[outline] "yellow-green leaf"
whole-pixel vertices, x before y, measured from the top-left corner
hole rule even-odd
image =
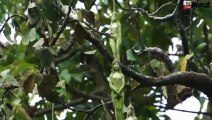
[[[186,71],[187,63],[187,62],[193,55],[194,54],[189,54],[187,55],[182,59],[181,64],[181,71],[184,72]]]

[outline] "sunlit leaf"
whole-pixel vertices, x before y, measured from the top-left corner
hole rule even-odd
[[[63,80],[64,78],[67,83],[69,83],[67,82],[71,80],[71,75],[68,70],[69,69],[65,69],[61,71],[63,72],[60,73],[60,76]]]
[[[127,60],[132,61],[136,61],[136,57],[135,57],[133,52],[132,49],[128,49],[126,53],[127,55]]]
[[[41,38],[32,46],[36,48],[37,47],[41,47],[43,45],[44,41],[44,40],[45,39]]]
[[[34,28],[33,27],[30,31],[28,38],[29,40],[28,41],[32,42],[32,41],[36,40],[36,29]]]
[[[181,70],[182,72],[186,71],[187,65],[187,61],[194,55],[192,54],[188,54],[190,55],[186,55],[181,62]]]
[[[92,50],[90,51],[83,52],[85,53],[83,54],[92,55],[96,53],[96,50]]]

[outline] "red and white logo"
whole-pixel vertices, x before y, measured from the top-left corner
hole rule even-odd
[[[190,1],[185,0],[184,2],[183,0],[183,9],[186,10],[190,9],[192,6],[192,2]]]

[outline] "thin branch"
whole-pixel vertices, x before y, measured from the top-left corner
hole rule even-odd
[[[88,111],[86,116],[85,119],[85,120],[89,120],[90,116],[92,116],[95,112],[96,111],[101,107],[104,105],[108,105],[107,106],[112,104],[112,100],[111,102],[107,102],[103,104],[100,104],[93,108]]]
[[[173,53],[166,53],[170,56],[183,56],[183,54]]]
[[[199,114],[212,116],[212,113],[210,112],[198,112],[187,110],[185,110],[173,108],[169,110],[173,110],[177,111],[190,113]],[[169,109],[169,108],[162,106],[157,106],[156,104],[156,107],[167,109]]]
[[[64,108],[69,109],[73,111],[78,112],[87,113],[86,118],[85,116],[85,120],[88,120],[90,117],[91,116],[101,107],[104,105],[108,105],[112,104],[112,102],[108,102],[104,104],[100,104],[91,109],[85,110],[84,109],[82,110],[78,109],[68,106],[62,102],[60,100],[59,102],[60,104],[64,106]]]
[[[175,22],[177,26],[179,32],[182,40],[183,52],[184,56],[185,55],[189,54],[189,50],[187,36],[186,38],[185,30],[183,26],[182,21],[179,15],[179,13],[177,13],[175,17]]]
[[[177,3],[176,7],[175,8],[172,13],[169,14],[162,17],[156,16],[153,15],[148,13],[148,12],[141,8],[131,8],[132,11],[139,11],[145,15],[151,20],[162,22],[172,19],[175,15],[178,10],[178,9],[180,5],[180,1],[182,0],[178,0]],[[128,10],[130,9],[122,7],[117,0],[115,0],[118,7],[122,9],[123,10],[129,11]]]
[[[168,2],[162,5],[158,8],[156,9],[158,10],[156,10],[150,14],[151,16],[154,15],[160,10],[164,7],[168,5],[172,4],[172,2]]]
[[[51,112],[52,110],[51,106],[50,108],[47,108],[36,111],[33,115],[33,117],[38,117]],[[73,106],[84,103],[86,100],[87,99],[81,98],[73,100],[71,102],[64,104],[67,106]],[[65,109],[64,105],[58,104],[54,106],[54,111],[62,110]]]
[[[94,45],[106,59],[107,59],[111,64],[114,59],[115,58],[111,55],[113,54],[110,54],[107,50],[99,41],[100,40],[98,40],[91,35],[92,34],[87,34],[86,39]]]
[[[95,32],[105,36],[107,37],[111,37],[111,35],[107,33],[101,32],[97,30],[90,26],[87,22],[83,21],[81,22],[84,23],[87,27]]]
[[[13,15],[8,17],[0,30],[0,35],[3,30],[5,26],[8,22],[8,21],[14,17],[18,17],[26,21],[28,19],[26,17],[16,14]]]
[[[69,85],[70,86],[67,86],[68,91],[69,91],[74,94],[78,95],[87,99],[91,99],[97,101],[104,100],[102,101],[107,101],[110,99],[106,98],[92,94],[87,94],[79,90],[73,88]]]
[[[73,91],[78,93],[82,96],[80,98],[70,101],[72,102],[66,103],[61,102],[63,101],[58,100],[59,103],[61,103],[54,106],[54,111],[62,110],[66,108],[70,109],[74,111],[81,112],[86,112],[86,110],[80,110],[72,107],[70,106],[75,106],[83,103],[86,102],[87,99],[98,100],[100,101],[101,100],[109,101],[107,99],[99,96],[93,95],[98,93],[102,91],[94,91],[90,94],[88,95],[79,91],[74,90],[76,91],[74,91],[72,88],[72,93]],[[33,115],[33,117],[38,117],[44,114],[50,113],[52,109],[51,107],[49,108],[47,108],[36,111]],[[70,88],[69,89],[70,91]]]
[[[149,19],[152,20],[162,22],[172,19],[175,15],[178,10],[178,9],[180,5],[180,1],[182,0],[178,0],[175,8],[172,13],[169,14],[162,17],[160,17],[148,14],[146,11],[144,12],[143,13],[148,16]],[[142,9],[141,11],[143,11]]]
[[[64,20],[61,27],[60,28],[56,33],[56,34],[52,39],[50,43],[50,46],[56,45],[55,44],[58,39],[60,35],[64,30],[69,23],[70,22],[69,17],[69,15],[71,11],[71,7],[73,3],[73,1],[72,1],[69,6],[68,11]]]
[[[56,65],[70,58],[75,55],[80,51],[82,50],[82,47],[78,48],[73,50],[71,50],[64,55],[56,57],[55,59],[54,57],[54,61],[55,65]]]

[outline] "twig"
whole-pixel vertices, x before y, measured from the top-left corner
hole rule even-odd
[[[184,55],[190,54],[189,53],[188,40],[187,39],[184,28],[182,22],[181,18],[179,17],[179,13],[177,13],[175,17],[175,22],[177,26],[179,32],[182,40],[183,52]]]
[[[161,108],[173,110],[183,112],[191,113],[200,114],[212,116],[212,113],[210,112],[197,112],[188,110],[184,110],[180,109],[172,108],[171,109],[163,106],[157,105],[153,105],[160,108]]]
[[[154,15],[160,10],[164,7],[170,4],[172,4],[172,2],[168,2],[162,5],[156,10],[150,14],[148,15],[152,15],[150,16]]]
[[[76,112],[83,112],[87,113],[88,110],[83,110],[77,109],[73,107],[68,106],[64,103],[62,101],[58,100],[59,103],[64,106],[64,109],[69,109]]]
[[[183,56],[183,54],[173,53],[166,53],[170,56]]]
[[[103,97],[92,94],[87,94],[79,90],[73,88],[69,85],[70,86],[67,86],[68,91],[69,91],[74,94],[78,95],[87,99],[91,99],[97,101],[103,100],[104,101],[108,101],[108,99]]]
[[[68,24],[70,20],[69,19],[69,15],[71,11],[71,7],[73,3],[73,0],[72,1],[71,3],[70,3],[68,11],[64,20],[61,27],[60,28],[56,33],[56,34],[52,39],[50,43],[50,46],[56,45],[55,44],[58,39],[60,35],[64,30]]]
[[[89,95],[82,93],[81,93],[78,91],[76,92],[80,93],[82,97],[79,98],[71,101],[72,102],[66,103],[61,102],[63,101],[58,100],[59,103],[61,103],[54,106],[54,111],[61,110],[62,110],[66,108],[70,109],[74,111],[81,112],[86,112],[86,110],[80,110],[69,106],[75,106],[79,104],[81,104],[85,102],[86,102],[86,100],[90,98],[90,99],[101,100],[106,100],[107,102],[107,99],[100,97],[99,97],[93,94],[96,94],[101,91],[94,91]],[[39,110],[34,113],[33,116],[36,117],[40,116],[44,114],[50,113],[52,110],[52,108],[44,108],[46,109]]]
[[[111,35],[107,33],[101,32],[97,30],[90,26],[87,22],[83,21],[81,22],[83,23],[89,28],[95,32],[105,36],[107,37],[111,37]]]
[[[3,87],[5,91],[3,93],[1,98],[2,102],[3,105],[5,95],[11,90],[18,88],[18,86],[13,85],[8,87]]]
[[[55,58],[54,59],[55,66],[56,65],[57,65],[62,62],[72,57],[78,53],[78,52],[82,50],[81,46],[80,48],[76,48],[78,49],[71,50],[64,55],[61,56],[61,55]]]
[[[68,106],[64,103],[62,101],[58,101],[60,104],[64,106],[64,108],[69,109],[76,112],[80,112],[87,113],[86,118],[85,116],[85,120],[87,120],[90,116],[94,114],[96,110],[97,111],[101,106],[102,108],[103,104],[100,104],[91,109],[86,110],[82,110],[78,109]],[[109,105],[113,103],[112,102],[109,102],[105,103],[105,105]]]
[[[44,114],[50,113],[52,110],[51,106],[50,108],[47,108],[36,111],[33,115],[33,117],[38,117],[43,115]],[[71,102],[64,104],[67,106],[74,106],[85,102],[87,100],[83,98],[77,98],[79,99],[72,100]],[[54,106],[54,111],[61,110],[63,110],[65,108],[64,105],[58,104]]]
[[[182,0],[178,0],[177,3],[176,7],[175,8],[172,13],[166,15],[162,17],[156,16],[153,15],[148,13],[148,12],[141,8],[131,8],[132,11],[139,11],[145,15],[151,20],[162,22],[172,19],[175,15],[179,7],[180,1]],[[122,9],[123,10],[129,11],[128,10],[130,9],[122,7],[118,2],[119,1],[115,0],[118,7]]]
[[[0,35],[3,30],[5,26],[10,19],[14,17],[18,17],[26,21],[28,19],[23,16],[16,14],[13,15],[8,17],[0,30]]]
[[[87,114],[85,118],[85,120],[89,120],[90,116],[92,116],[95,112],[96,111],[101,107],[105,104],[98,104],[100,105],[98,105],[95,107],[89,110],[88,110]],[[108,105],[112,104],[112,102],[109,102],[105,103],[106,104],[104,105]]]

